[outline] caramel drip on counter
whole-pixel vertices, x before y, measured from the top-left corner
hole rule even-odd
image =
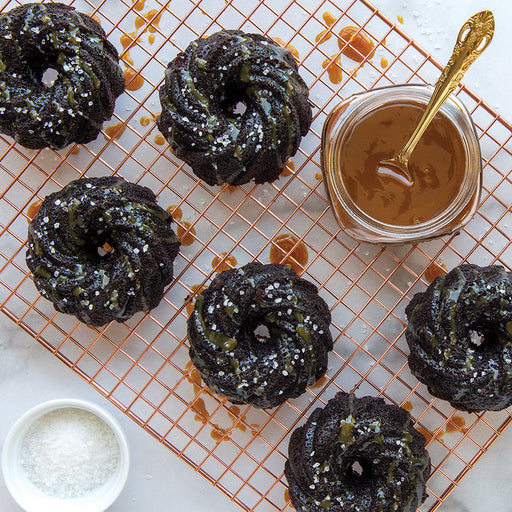
[[[149,32],[154,33],[160,28],[159,25],[163,11],[159,13],[158,14],[158,9],[152,9],[147,12],[147,13],[143,15],[149,23],[148,28]]]
[[[154,138],[154,142],[158,145],[164,145],[166,142],[166,140],[163,135],[159,134],[156,134]]]
[[[426,441],[426,444],[429,444],[432,440],[434,437],[432,433],[423,427],[419,425],[415,427],[417,431],[421,433],[424,437]]]
[[[106,140],[111,140],[116,139],[116,140],[120,138],[124,132],[126,128],[126,124],[123,122],[116,123],[118,124],[107,126],[105,130],[104,136]]]
[[[28,222],[31,222],[39,211],[42,205],[42,200],[38,199],[32,203],[29,207],[27,211],[27,214]]]
[[[324,386],[328,379],[327,375],[324,375],[318,379],[314,385],[308,386],[312,389],[318,389]]]
[[[401,407],[407,411],[410,412],[412,411],[413,407],[412,403],[410,401],[406,401]]]
[[[212,392],[205,386],[203,389],[200,373],[190,360],[184,368],[188,372],[185,376],[192,385],[195,397],[191,402],[191,408],[195,415],[195,420],[207,424],[211,418],[211,414],[207,409],[205,402],[199,395],[203,392],[212,397]],[[240,407],[232,405],[227,408],[227,416],[232,424],[226,428],[221,428],[217,423],[211,423],[212,429],[209,436],[218,443],[228,439],[233,427],[245,433],[247,429],[245,422],[247,421],[246,415],[241,415]],[[251,424],[252,432],[255,435],[259,425],[255,424]],[[226,403],[226,398],[219,395],[222,403]]]
[[[277,236],[272,242],[269,259],[271,263],[280,263],[291,266],[295,272],[299,275],[303,272],[304,267],[308,260],[308,253],[306,245],[295,236],[291,234],[283,234]]]
[[[327,70],[328,75],[329,79],[332,83],[337,84],[341,82],[342,78],[342,69],[339,55],[333,60],[330,58],[325,59],[322,64],[322,67]]]
[[[372,58],[375,50],[375,46],[373,42],[366,33],[364,33],[362,29],[352,26],[345,26],[339,33],[340,38],[338,42],[339,47],[343,54],[349,58],[359,63],[366,59]]]
[[[434,261],[426,268],[425,273],[425,278],[427,282],[432,283],[439,275],[446,274],[448,270],[445,264],[438,261]]]
[[[299,57],[299,53],[298,51],[293,45],[285,43],[285,41],[279,37],[272,37],[272,38],[276,43],[285,48],[288,49],[297,60],[301,57]]]
[[[171,206],[167,207],[167,211],[170,212],[173,218],[173,220],[178,221],[182,219],[182,212],[181,208],[175,205],[169,205]]]
[[[177,226],[177,235],[181,242],[182,246],[188,246],[195,242],[195,230],[193,226],[189,222],[185,221],[181,221]]]
[[[139,121],[142,126],[148,126],[150,124],[151,120],[148,116],[142,116]]]
[[[459,431],[463,433],[465,433],[469,430],[465,427],[465,420],[463,417],[459,416],[453,416],[448,422],[446,426],[445,432],[447,433],[451,433]]]
[[[337,19],[333,14],[326,10],[322,15],[322,16],[328,28],[325,29],[315,36],[315,42],[321,44],[331,38],[332,34],[332,26],[336,23]]]
[[[140,89],[144,85],[145,81],[140,72],[131,68],[128,68],[124,71],[126,87],[125,85],[126,90],[133,91]]]
[[[143,10],[145,5],[145,0],[133,0],[133,6],[134,10],[139,11]]]
[[[225,183],[221,190],[221,192],[233,193],[236,189],[237,191],[237,186],[226,184]]]
[[[236,257],[232,255],[224,252],[213,258],[212,263],[212,267],[215,272],[221,272],[235,267],[237,263]]]
[[[293,161],[294,160],[289,159],[287,162],[280,175],[282,177],[286,177],[292,175],[295,169],[295,165]]]

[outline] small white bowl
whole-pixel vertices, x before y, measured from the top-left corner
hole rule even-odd
[[[13,498],[27,512],[103,512],[117,499],[127,480],[129,468],[129,452],[126,438],[117,421],[107,412],[93,403],[77,399],[58,399],[39,404],[22,415],[11,428],[5,440],[2,455],[2,469],[6,485]],[[93,414],[103,421],[113,431],[119,446],[119,457],[117,466],[110,478],[102,485],[90,492],[75,498],[65,499],[50,496],[37,487],[28,477],[22,466],[21,455],[23,440],[29,429],[38,419],[51,411],[69,408],[82,409]]]

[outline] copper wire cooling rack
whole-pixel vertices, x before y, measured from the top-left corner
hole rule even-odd
[[[86,146],[72,146],[61,151],[31,151],[0,137],[1,223],[0,301],[3,312],[125,413],[247,511],[285,510],[289,507],[283,470],[290,431],[340,389],[377,396],[410,409],[419,429],[426,435],[433,464],[427,499],[420,511],[435,511],[512,419],[508,411],[471,415],[454,411],[448,404],[432,398],[410,373],[406,364],[405,307],[415,292],[424,290],[435,267],[452,267],[466,261],[482,265],[498,263],[510,268],[512,261],[510,196],[512,160],[511,126],[465,87],[457,92],[472,114],[480,138],[485,166],[483,195],[477,215],[458,236],[404,247],[381,247],[356,243],[339,229],[328,206],[319,171],[320,132],[326,115],[341,98],[370,88],[405,82],[435,82],[441,66],[393,23],[365,0],[339,2],[295,0],[183,0],[176,2],[113,0],[69,2],[81,11],[94,14],[120,51],[131,84],[117,102],[115,117],[105,125],[105,134]],[[280,179],[271,184],[233,188],[206,186],[164,146],[153,121],[160,108],[157,93],[166,64],[192,40],[222,28],[234,28],[264,33],[297,50],[301,73],[311,88],[314,117],[312,128]],[[176,278],[159,306],[146,315],[139,314],[124,324],[112,324],[100,329],[90,328],[65,315],[56,314],[52,306],[37,293],[24,261],[29,209],[33,203],[77,177],[115,174],[153,188],[163,208],[172,206],[184,244],[175,264]],[[329,359],[328,378],[310,389],[302,396],[270,411],[234,406],[208,392],[190,366],[186,336],[187,311],[198,290],[209,283],[222,260],[241,265],[256,259],[266,263],[278,235],[293,235],[292,244],[306,249],[309,258],[300,271],[317,286],[332,310],[335,348]],[[355,26],[373,41],[376,53],[358,63],[341,53],[338,34],[343,26]],[[17,2],[5,2],[2,9],[14,7]],[[316,38],[325,29],[326,38]]]

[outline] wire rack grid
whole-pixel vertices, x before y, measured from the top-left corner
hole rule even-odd
[[[427,498],[420,511],[435,511],[512,419],[508,411],[472,415],[454,411],[449,405],[430,396],[408,370],[404,337],[406,305],[415,292],[423,290],[436,272],[466,262],[512,266],[512,244],[510,239],[512,146],[511,126],[468,89],[460,87],[457,93],[471,113],[479,135],[485,168],[483,193],[477,215],[458,236],[398,248],[360,244],[345,235],[333,219],[321,181],[319,157],[321,127],[328,113],[345,96],[371,88],[405,82],[435,83],[441,66],[398,27],[365,0],[339,2],[295,0],[185,0],[178,2],[113,0],[69,2],[81,11],[94,14],[120,52],[128,81],[127,91],[117,100],[115,116],[97,140],[85,146],[72,146],[60,151],[26,149],[5,138],[0,138],[1,221],[0,302],[2,311],[90,384],[246,511],[282,511],[290,507],[283,472],[290,432],[340,389],[378,396],[411,410],[418,429],[426,435],[433,464]],[[223,28],[234,28],[267,34],[297,53],[301,73],[310,87],[314,118],[311,130],[279,179],[272,184],[216,187],[205,186],[165,145],[153,122],[159,110],[158,89],[167,63],[192,40]],[[93,329],[55,311],[36,291],[24,261],[30,206],[76,177],[116,174],[154,189],[162,206],[172,208],[183,244],[175,265],[175,278],[158,308],[122,323]],[[268,411],[233,406],[208,391],[189,362],[185,323],[195,296],[225,264],[244,264],[256,259],[266,263],[279,235],[287,235],[292,242],[282,255],[284,261],[301,248],[308,258],[299,271],[316,285],[332,311],[335,348],[329,359],[328,376],[300,397]],[[376,52],[359,63],[347,57],[338,31],[352,25],[374,42]],[[4,11],[19,4],[5,1]]]

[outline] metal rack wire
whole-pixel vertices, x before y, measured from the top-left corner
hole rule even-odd
[[[115,117],[105,127],[105,134],[86,146],[73,146],[61,151],[31,151],[0,137],[0,180],[3,190],[0,200],[1,237],[0,254],[0,303],[3,312],[147,431],[183,459],[246,511],[286,510],[289,506],[283,472],[289,434],[316,407],[322,405],[340,389],[382,397],[410,409],[419,429],[427,436],[434,466],[423,511],[435,511],[512,419],[508,411],[471,415],[454,411],[448,404],[432,398],[407,369],[405,336],[405,306],[415,292],[423,290],[440,264],[450,268],[466,261],[481,264],[498,263],[511,268],[512,256],[510,199],[512,192],[512,126],[463,86],[457,92],[470,111],[478,129],[485,167],[483,196],[476,216],[459,235],[422,244],[391,248],[360,244],[347,237],[333,219],[319,175],[319,144],[323,120],[335,104],[350,94],[375,87],[406,82],[434,82],[439,74],[439,64],[366,0],[346,0],[338,5],[328,0],[309,2],[302,0],[185,0],[178,2],[148,0],[70,1],[77,9],[94,15],[120,50],[131,84],[117,102]],[[167,63],[192,40],[224,27],[265,33],[297,51],[301,73],[310,87],[314,113],[313,127],[280,180],[268,185],[212,188],[197,180],[189,168],[173,156],[159,136],[153,120],[159,109],[157,93]],[[24,261],[29,206],[74,178],[115,173],[154,189],[161,205],[173,208],[183,241],[187,241],[175,263],[176,278],[159,306],[146,315],[139,314],[125,323],[93,329],[58,313],[36,291]],[[328,377],[301,397],[268,411],[233,406],[206,390],[189,362],[186,335],[187,310],[199,289],[207,284],[226,258],[241,265],[256,259],[266,263],[277,235],[292,234],[296,248],[300,246],[309,253],[302,274],[315,283],[332,310],[335,348],[330,357]],[[358,64],[345,56],[337,41],[340,28],[353,25],[373,40],[375,54]],[[331,77],[332,65],[343,73],[340,80]],[[316,37],[324,30],[332,36],[324,39]],[[3,9],[14,7],[18,2],[5,2]]]

